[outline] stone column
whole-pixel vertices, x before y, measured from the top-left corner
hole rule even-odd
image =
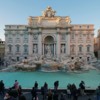
[[[56,50],[57,56],[59,59],[60,53],[60,34],[61,33],[57,32],[57,43]]]
[[[33,52],[33,45],[32,40],[33,38],[32,33],[29,33],[29,56],[32,56]]]
[[[66,48],[67,55],[70,55],[70,33],[67,33],[67,50]]]
[[[41,32],[39,32],[38,41],[38,54],[42,55],[42,41]]]
[[[55,55],[55,47],[56,47],[54,42],[54,57]]]
[[[92,43],[91,50],[90,51],[94,53],[94,33],[92,33],[91,36],[91,45]]]
[[[42,43],[42,55],[44,55],[44,43]]]

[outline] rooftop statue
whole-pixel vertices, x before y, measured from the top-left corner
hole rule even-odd
[[[28,24],[31,26],[33,24],[33,20],[32,17],[30,17],[28,18],[29,22]]]
[[[66,19],[67,24],[70,24],[71,22],[71,20],[69,16],[67,16]]]
[[[54,17],[56,12],[57,11],[52,10],[52,9],[49,5],[45,11],[44,10],[42,16],[45,17]]]

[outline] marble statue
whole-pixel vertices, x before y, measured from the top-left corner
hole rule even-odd
[[[51,56],[52,52],[51,54],[51,49],[50,45],[48,45],[46,46],[47,56]]]
[[[42,16],[45,17],[54,17],[56,12],[57,11],[52,10],[52,9],[49,5],[45,11],[44,10]]]
[[[69,23],[70,25],[71,21],[70,17],[66,17],[66,21],[68,25]]]
[[[37,47],[38,46],[34,45],[33,52],[36,53],[37,53]]]
[[[61,53],[65,53],[65,46],[63,44],[61,48]]]

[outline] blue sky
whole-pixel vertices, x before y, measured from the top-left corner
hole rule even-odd
[[[5,37],[4,35],[4,31],[5,25],[12,24],[27,24],[27,20],[28,16],[40,16],[42,11],[46,9],[47,6],[51,6],[57,12],[56,15],[61,16],[70,16],[71,20],[72,20],[72,24],[94,24],[95,26],[95,36],[97,33],[97,31],[100,27],[100,0],[0,0],[0,37],[3,41]]]

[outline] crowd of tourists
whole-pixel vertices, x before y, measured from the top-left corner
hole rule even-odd
[[[39,93],[41,93],[42,97],[41,99],[44,100],[66,100],[65,98],[65,94],[67,95],[67,99],[68,98],[71,100],[78,100],[79,95],[80,96],[82,96],[86,95],[85,90],[85,82],[83,81],[82,80],[79,84],[79,88],[77,88],[75,84],[68,84],[65,92],[63,91],[59,92],[59,82],[58,80],[54,82],[54,89],[49,89],[48,85],[49,84],[45,82],[43,86],[42,85],[40,90],[38,87],[38,83],[39,82],[35,81],[34,85],[31,90],[31,94],[32,96],[31,100],[39,100]],[[26,98],[23,94],[21,86],[20,86],[18,81],[16,79],[15,81],[12,87],[11,87],[5,91],[5,86],[3,80],[1,80],[0,83],[0,95],[4,96],[4,100],[26,100]],[[97,87],[95,94],[96,92],[97,100],[100,100],[100,86],[98,86],[98,89]],[[90,100],[92,99],[87,99]]]

